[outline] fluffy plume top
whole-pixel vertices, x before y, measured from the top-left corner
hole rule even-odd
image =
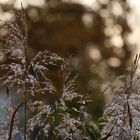
[[[104,111],[104,117],[103,117],[106,121],[105,125],[102,131],[103,139],[110,140],[125,140],[136,139],[134,138],[140,139],[140,109],[139,111],[140,105],[139,103],[140,99],[140,80],[138,75],[136,75],[136,71],[137,69],[138,63],[140,56],[138,55],[137,55],[132,66],[129,70],[129,74],[128,75],[122,84],[122,86],[118,89],[115,92],[114,98],[113,98],[112,102],[107,105]]]
[[[15,15],[15,17],[13,21],[9,21],[5,22],[5,26],[7,30],[8,34],[1,39],[1,43],[3,44],[3,52],[6,57],[8,61],[6,64],[1,64],[0,67],[0,74],[1,72],[0,80],[3,85],[9,85],[9,89],[15,86],[21,88],[24,93],[23,86],[25,85],[29,88],[25,89],[33,95],[35,94],[33,93],[45,93],[46,91],[50,92],[54,92],[56,90],[55,89],[50,79],[47,78],[47,74],[48,68],[51,65],[61,66],[65,64],[62,63],[66,63],[66,60],[58,56],[57,54],[49,52],[50,51],[45,51],[37,53],[35,57],[31,59],[31,61],[28,60],[28,54],[27,56],[28,48],[27,40],[28,34],[28,30],[26,14],[24,9],[20,10],[16,10]],[[5,73],[4,75],[2,74]]]
[[[26,16],[24,9],[21,10],[16,10],[14,20],[6,22],[5,24],[8,34],[1,39],[1,43],[3,46],[3,52],[7,59],[7,62],[0,65],[0,81],[2,85],[17,89],[18,92],[23,93],[27,93],[33,95],[43,93],[54,93],[57,89],[54,85],[52,80],[47,76],[51,66],[59,68],[62,86],[60,97],[59,99],[55,101],[54,105],[50,105],[44,101],[32,101],[28,102],[28,107],[32,112],[34,116],[29,119],[28,128],[28,134],[29,139],[35,130],[39,128],[36,136],[34,136],[37,140],[40,136],[46,139],[58,139],[56,138],[65,139],[71,139],[80,140],[87,139],[91,140],[90,134],[87,132],[94,128],[94,124],[90,115],[86,111],[86,102],[82,96],[78,95],[75,89],[75,77],[71,77],[71,68],[69,62],[63,58],[54,53],[52,53],[46,50],[41,52],[38,52],[35,57],[28,61],[28,54],[27,56],[28,48],[27,38],[28,36],[28,32]],[[5,130],[5,136],[0,136],[0,139],[7,138],[8,136]],[[16,128],[15,126],[12,134],[12,138],[15,134]],[[71,101],[77,106],[74,106],[70,107]],[[6,125],[6,130],[8,128]]]

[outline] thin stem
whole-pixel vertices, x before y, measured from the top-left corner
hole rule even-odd
[[[21,106],[22,106],[23,103],[20,103],[16,108],[14,112],[13,113],[10,124],[10,127],[8,140],[11,140],[12,136],[13,127],[14,125],[14,121],[16,114]]]
[[[117,118],[114,123],[109,132],[105,137],[101,138],[101,140],[106,140],[110,137],[113,130],[117,122]]]
[[[27,130],[26,126],[27,120],[27,101],[26,92],[24,92],[24,140],[26,140]]]

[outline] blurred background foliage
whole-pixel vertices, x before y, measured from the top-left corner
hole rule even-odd
[[[77,88],[79,92],[85,95],[89,93],[92,95],[93,103],[89,105],[89,110],[93,115],[96,120],[101,116],[105,100],[101,92],[103,91],[105,85],[107,85],[112,82],[115,77],[124,73],[127,66],[132,55],[132,50],[135,50],[134,44],[131,43],[130,36],[132,30],[129,24],[129,18],[131,11],[130,7],[127,0],[95,0],[91,8],[80,3],[75,0],[52,0],[40,1],[40,4],[36,4],[33,0],[29,5],[26,0],[22,0],[23,5],[26,9],[28,17],[29,31],[29,50],[30,56],[34,56],[34,54],[38,51],[46,49],[70,60],[72,66],[75,74],[78,74],[77,83]],[[10,18],[12,16],[8,12],[13,13],[12,9],[18,3],[14,0],[11,0],[6,3],[1,3],[0,6],[1,16],[6,18]],[[4,34],[2,29],[0,31],[0,37]],[[56,77],[54,73],[54,78],[54,82]]]

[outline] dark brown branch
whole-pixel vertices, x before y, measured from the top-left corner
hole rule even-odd
[[[127,99],[127,110],[129,122],[130,130],[132,129],[132,116],[129,103]]]
[[[21,103],[16,107],[14,112],[13,113],[12,118],[11,116],[10,127],[8,140],[11,140],[12,136],[13,127],[14,125],[14,121],[16,114],[21,106],[23,105],[23,102]]]
[[[113,130],[117,122],[117,119],[116,119],[108,134],[103,138],[100,140],[106,140],[110,137]]]

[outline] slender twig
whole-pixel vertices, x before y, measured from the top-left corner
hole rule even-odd
[[[11,116],[10,127],[8,140],[11,140],[12,136],[13,127],[14,125],[14,121],[16,114],[21,106],[23,105],[23,102],[21,103],[16,107],[14,112],[13,113],[12,118]]]
[[[106,140],[110,137],[113,130],[117,122],[117,119],[116,119],[113,125],[108,133],[105,137],[101,138],[101,140]]]
[[[130,131],[132,128],[132,116],[130,106],[128,100],[127,101],[127,111],[128,115],[127,113],[129,121]]]
[[[26,81],[28,73],[28,68],[27,64],[28,60],[27,61],[28,51],[28,29],[26,30],[25,31],[24,37],[25,35],[24,49],[25,58],[23,59],[25,59],[24,66],[24,81]],[[26,87],[26,83],[24,83],[24,140],[26,140],[27,130],[27,100]],[[22,2],[21,4],[22,10],[23,10],[26,16],[25,18],[27,18],[26,11],[25,12]],[[27,25],[26,28],[28,28]]]
[[[106,87],[105,88],[102,92],[102,94],[105,94],[108,89],[113,85],[111,84]]]
[[[27,102],[26,91],[24,94],[24,140],[26,140],[26,139],[27,129],[26,131],[27,127],[26,129],[27,116]]]

